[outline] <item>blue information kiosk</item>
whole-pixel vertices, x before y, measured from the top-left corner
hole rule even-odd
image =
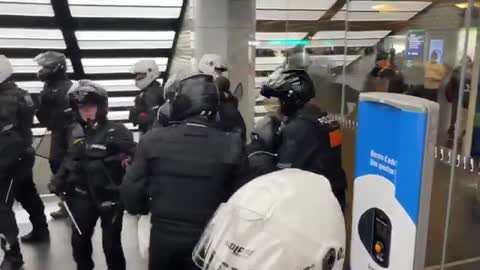
[[[360,95],[356,149],[356,163],[354,187],[351,257],[351,270],[378,270],[382,269],[401,270],[417,270],[424,269],[434,158],[439,108],[438,104],[421,98],[397,94],[375,92]]]

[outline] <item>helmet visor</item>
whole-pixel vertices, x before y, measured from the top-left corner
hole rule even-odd
[[[147,74],[145,73],[136,73],[134,74],[135,80],[136,80],[138,81],[143,79],[146,78]]]
[[[323,268],[323,258],[331,251],[329,245],[320,245],[291,230],[284,224],[273,223],[268,216],[227,203],[221,205],[204,232],[193,252],[193,260],[199,268],[205,270],[228,269],[257,270],[280,270],[303,269],[315,270],[328,269],[340,269],[342,268]],[[336,258],[333,260],[334,266],[340,265],[343,267],[343,258],[340,263]]]

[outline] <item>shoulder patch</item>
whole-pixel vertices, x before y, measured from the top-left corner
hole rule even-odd
[[[342,135],[340,129],[335,129],[329,133],[330,145],[331,148],[334,148],[341,145],[342,143]]]

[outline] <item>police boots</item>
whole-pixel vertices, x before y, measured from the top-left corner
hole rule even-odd
[[[4,257],[4,259],[0,266],[0,270],[18,270],[22,269],[23,264],[24,264],[22,255],[21,255],[19,243],[18,242],[13,244],[8,243],[5,238],[0,239],[1,243],[1,247],[4,251],[5,252]]]
[[[59,206],[59,210],[55,212],[50,213],[50,216],[54,219],[63,219],[68,217],[68,214],[65,208],[62,203],[59,203],[58,206]]]
[[[23,243],[35,244],[36,243],[45,243],[50,242],[50,237],[49,230],[47,229],[33,229],[31,232],[20,238]]]

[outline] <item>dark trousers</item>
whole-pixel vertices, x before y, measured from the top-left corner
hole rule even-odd
[[[33,169],[35,158],[35,154],[32,148],[32,151],[27,151],[19,162],[18,169],[15,174],[14,180],[16,184],[15,193],[15,198],[22,206],[26,210],[28,214],[34,230],[37,231],[47,230],[48,226],[46,217],[44,212],[45,208],[43,203],[38,193],[33,180]]]
[[[198,270],[192,259],[192,252],[203,231],[202,227],[186,224],[180,224],[176,223],[168,224],[161,224],[156,223],[152,224],[150,240],[149,261],[149,270]]]
[[[21,252],[20,247],[18,240],[18,229],[13,210],[12,211],[11,207],[8,209],[0,209],[0,246],[4,253],[4,260],[9,260],[7,261],[22,263],[23,259]],[[0,191],[4,191],[3,189]]]
[[[440,90],[438,89],[428,89],[424,88],[420,90],[420,97],[427,99],[434,102],[438,102],[438,94]]]
[[[101,219],[103,249],[105,254],[107,264],[109,270],[126,270],[126,264],[121,242],[121,237],[123,213],[123,209],[111,209],[107,211],[100,211],[93,201],[88,196],[82,195],[74,194],[67,197],[67,202],[83,235],[80,235],[72,223],[72,236],[71,240],[74,259],[77,264],[77,270],[91,270],[95,267],[92,258],[92,244],[91,239],[94,233],[94,229],[99,218]]]
[[[14,262],[23,262],[23,261],[18,240],[18,234],[19,232],[14,213],[12,208],[14,200],[15,181],[13,181],[14,164],[10,163],[8,171],[5,167],[1,166],[0,175],[0,247],[5,253],[4,260],[8,260]]]

